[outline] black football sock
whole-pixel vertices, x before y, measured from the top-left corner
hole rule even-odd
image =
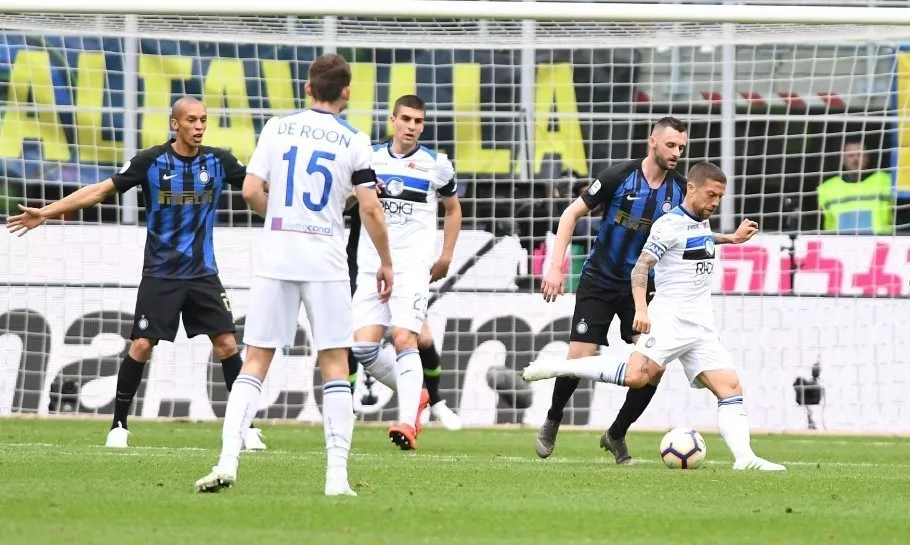
[[[563,417],[563,412],[572,395],[580,383],[580,379],[568,377],[558,377],[555,381],[550,408],[547,415],[547,419],[560,423]]]
[[[131,409],[133,399],[135,396],[141,383],[146,365],[144,362],[140,362],[135,360],[127,354],[124,358],[118,372],[114,409],[114,415],[111,429],[118,427],[118,424],[126,429],[127,427],[127,418]]]
[[[230,392],[233,384],[240,372],[243,362],[239,352],[232,355],[221,360],[222,367],[226,389]]]
[[[424,384],[428,392],[431,406],[437,404],[441,399],[439,388],[442,369],[439,355],[436,348],[435,343],[431,343],[428,347],[419,347],[419,354],[423,368]]]
[[[358,361],[354,356],[352,350],[348,350],[348,357],[349,375],[348,380],[350,384],[351,390],[353,393],[355,389],[358,371]]]
[[[657,390],[657,386],[648,384],[644,387],[639,389],[629,388],[625,400],[608,432],[611,437],[618,438],[624,438],[631,425],[643,414]]]

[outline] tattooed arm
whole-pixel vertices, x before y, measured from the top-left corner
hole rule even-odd
[[[642,333],[648,333],[650,330],[650,320],[647,314],[647,290],[650,270],[654,267],[658,260],[656,256],[647,251],[643,251],[631,273],[632,294],[635,306],[635,315],[633,321],[633,329]]]

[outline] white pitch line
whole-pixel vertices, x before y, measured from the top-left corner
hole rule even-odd
[[[552,457],[545,460],[534,457],[502,456],[496,455],[447,455],[412,453],[400,453],[411,463],[455,463],[476,462],[486,460],[494,464],[585,465],[614,465],[614,461],[606,457],[591,458],[578,458]],[[25,449],[32,448],[52,448],[66,450],[68,455],[96,455],[100,453],[121,456],[141,456],[168,457],[175,452],[217,452],[217,450],[198,447],[132,446],[125,449],[113,449],[98,445],[67,445],[48,443],[0,443],[0,449],[7,448]],[[894,463],[814,461],[780,461],[784,466],[812,467],[869,468],[908,468],[910,464]],[[245,455],[260,456],[279,455],[299,459],[307,459],[325,456],[322,451],[304,451],[294,452],[282,450],[269,450],[265,452],[244,452]],[[374,452],[351,452],[350,457],[356,459],[388,459],[390,454]],[[635,465],[661,465],[661,460],[636,458]],[[714,466],[729,466],[730,462],[725,461],[707,460],[703,464]],[[92,449],[88,452],[72,452],[71,447]]]

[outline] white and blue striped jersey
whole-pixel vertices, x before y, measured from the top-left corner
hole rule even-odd
[[[247,168],[247,173],[258,176],[269,183],[268,207],[255,271],[258,276],[291,281],[347,281],[349,277],[347,262],[343,211],[345,200],[353,191],[353,185],[375,183],[370,169],[371,147],[369,137],[349,124],[339,116],[330,112],[311,108],[297,113],[270,119],[262,130],[255,150]]]
[[[454,179],[454,167],[445,154],[435,152],[419,144],[410,152],[398,158],[391,150],[391,143],[373,145],[372,167],[382,185],[379,197],[385,213],[393,268],[396,274],[412,272],[428,273],[436,254],[436,242],[438,203],[437,196],[451,196],[456,194],[456,183]],[[362,273],[373,273],[378,270],[380,259],[371,239],[362,227],[358,255],[358,270]]]
[[[668,313],[682,321],[695,324],[712,332],[716,330],[711,299],[711,277],[714,268],[715,240],[708,220],[700,220],[679,205],[653,223],[649,236],[642,251],[653,255],[658,261],[654,268],[656,294],[649,306],[649,311]]]

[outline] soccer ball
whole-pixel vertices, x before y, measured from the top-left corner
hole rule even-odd
[[[667,432],[661,441],[660,450],[661,457],[668,468],[675,469],[694,469],[699,467],[704,461],[706,454],[706,444],[700,433],[691,428],[679,427]]]

